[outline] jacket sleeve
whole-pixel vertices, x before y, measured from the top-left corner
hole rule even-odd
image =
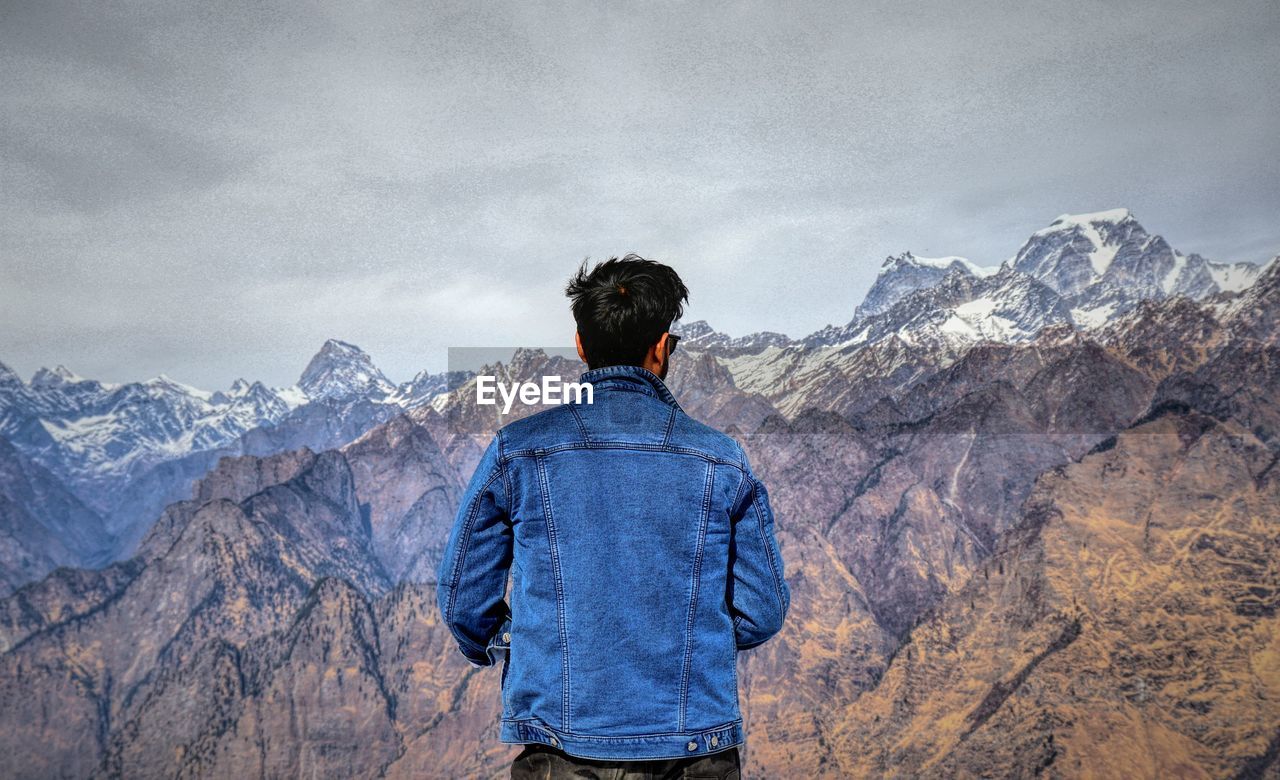
[[[781,629],[790,605],[790,589],[786,582],[783,562],[774,531],[774,520],[765,486],[757,479],[748,466],[731,513],[730,572],[728,583],[728,599],[738,650],[750,649],[764,643]]]
[[[512,554],[513,536],[500,453],[500,433],[491,440],[469,482],[451,529],[437,574],[437,600],[443,622],[451,631],[465,657],[475,666],[491,666],[496,660],[492,652],[497,637],[508,623],[510,609],[504,597]]]

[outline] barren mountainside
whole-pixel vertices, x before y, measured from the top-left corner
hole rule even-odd
[[[1280,764],[1280,265],[1234,270],[1178,253],[1120,211],[1059,218],[999,269],[905,255],[886,261],[880,284],[850,322],[800,340],[768,333],[732,339],[702,323],[689,324],[667,381],[687,413],[736,435],[769,489],[792,594],[792,614],[776,639],[738,656],[746,777],[1278,777]],[[0,457],[4,565],[14,591],[0,601],[0,750],[10,777],[502,777],[518,748],[497,742],[499,674],[469,665],[438,618],[432,580],[458,500],[499,416],[493,407],[475,407],[472,375],[425,375],[396,387],[354,346],[334,340],[309,364],[299,390],[261,388],[253,421],[229,427],[213,446],[164,460],[116,427],[118,450],[146,465],[131,483],[113,483],[116,464],[81,473],[52,447],[38,460],[27,449],[51,437],[82,437],[73,396],[106,410],[124,393],[59,370],[30,383],[0,376],[0,398],[8,398]],[[78,497],[86,484],[138,484],[135,508],[182,489],[147,517],[128,521]],[[505,379],[578,374],[582,364],[524,349],[484,371]],[[152,388],[150,409],[194,409],[210,425],[252,392],[248,382],[196,406],[169,403],[182,388]]]

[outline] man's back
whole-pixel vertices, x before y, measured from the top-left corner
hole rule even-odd
[[[440,568],[439,597],[442,614],[468,657],[477,665],[492,664],[503,649],[501,740],[516,743],[543,743],[580,757],[630,760],[687,757],[724,750],[744,741],[736,680],[736,650],[757,646],[781,629],[790,601],[766,490],[753,476],[741,448],[731,438],[687,417],[658,376],[639,366],[617,365],[588,371],[581,379],[593,385],[592,402],[562,405],[505,426],[491,442],[468,489]],[[503,599],[508,567],[511,574],[510,605]]]

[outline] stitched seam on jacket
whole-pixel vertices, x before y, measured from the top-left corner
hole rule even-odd
[[[584,421],[582,420],[580,412],[576,409],[574,404],[567,404],[570,412],[576,422],[584,442],[590,442],[590,437],[587,431]]]
[[[686,625],[686,632],[681,684],[678,730],[684,731],[686,727],[689,683],[691,671],[693,648],[693,629],[699,590],[701,564],[708,521],[715,464],[708,462],[704,482],[704,490],[701,513],[695,545],[695,553],[694,557],[690,599]]]
[[[740,719],[741,715],[739,696],[739,684],[737,670],[737,659],[738,651],[735,638],[729,657],[733,678],[733,688],[734,694],[733,711]]]
[[[775,594],[778,599],[780,615],[784,612],[786,607],[780,583],[781,579],[774,558],[773,549],[765,532],[764,523],[765,514],[760,507],[760,493],[753,488],[753,507],[757,514],[759,532],[772,573],[775,589]]]
[[[626,389],[647,391],[659,396],[663,400],[673,405],[678,405],[674,396],[666,385],[662,378],[642,367],[622,366],[612,366],[589,370],[581,375],[579,380],[595,385],[599,384],[610,383],[619,389]]]
[[[460,579],[464,561],[470,545],[471,529],[478,514],[480,503],[484,494],[498,477],[501,472],[496,465],[493,471],[473,499],[472,505],[461,531],[461,544],[448,585],[449,589],[449,595],[444,616],[446,624],[457,638],[465,640],[467,644],[471,644],[487,654],[487,649],[462,636],[453,627],[453,616],[456,603],[458,584]]]
[[[500,428],[496,434],[498,445],[498,467],[502,476],[504,493],[504,502],[506,509],[508,520],[512,520],[513,507],[511,505],[512,492],[505,460],[503,457],[503,451],[504,447],[503,442],[502,430]]]
[[[744,467],[735,461],[692,448],[669,444],[665,445],[638,442],[596,441],[586,442],[571,442],[554,445],[550,447],[541,447],[518,449],[505,454],[503,458],[508,461],[522,457],[533,457],[576,449],[632,449],[659,452],[671,452],[696,456],[718,464],[732,466],[740,470]]]
[[[570,666],[565,613],[563,584],[549,493],[549,488],[543,460],[540,456],[536,461],[543,502],[544,520],[547,530],[553,574],[557,597],[557,615],[562,654],[562,729],[567,731],[569,727],[570,679]]]
[[[633,734],[614,736],[606,736],[583,734],[564,729],[558,729],[559,733],[590,741],[595,741],[605,744],[647,739],[657,737],[702,735],[722,731],[727,731],[743,725],[740,717],[714,727],[692,731],[661,732],[641,734]],[[532,724],[540,730],[550,730],[535,717],[523,718],[502,718],[503,721],[514,724]]]
[[[740,469],[740,481],[733,500],[730,505],[730,513],[737,507],[742,497],[743,488],[747,483],[747,475],[746,471]],[[735,652],[736,657],[737,632],[738,628],[742,621],[743,617],[740,613],[734,617],[732,623],[734,632]],[[730,520],[730,533],[734,533],[732,518]]]
[[[731,509],[736,508],[743,495],[743,488],[748,482],[748,475],[746,471],[740,469],[740,482],[731,505]]]
[[[672,406],[668,419],[663,438],[661,443],[663,447],[668,446],[673,429],[676,417],[677,409]]]
[[[634,386],[629,383],[625,384],[615,381],[611,384],[605,384],[608,380],[600,380],[590,383],[593,387],[598,387],[605,390],[615,390],[623,392],[632,392],[639,393],[662,400],[656,391],[646,387]]]

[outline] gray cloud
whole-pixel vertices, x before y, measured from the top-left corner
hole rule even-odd
[[[950,4],[590,3],[245,3],[3,4],[0,13],[0,335],[0,359],[25,374],[56,362],[116,382],[160,373],[213,389],[242,376],[290,384],[325,337],[360,343],[394,379],[444,365],[448,346],[569,343],[572,326],[560,287],[582,257],[638,252],[673,263],[693,290],[688,314],[735,334],[767,328],[799,335],[849,318],[885,255],[907,249],[997,264],[1058,213],[1126,206],[1178,248],[1222,260],[1263,260],[1280,251],[1280,110],[1271,85],[1280,82],[1280,5],[1250,0],[1231,4],[1099,2]]]

